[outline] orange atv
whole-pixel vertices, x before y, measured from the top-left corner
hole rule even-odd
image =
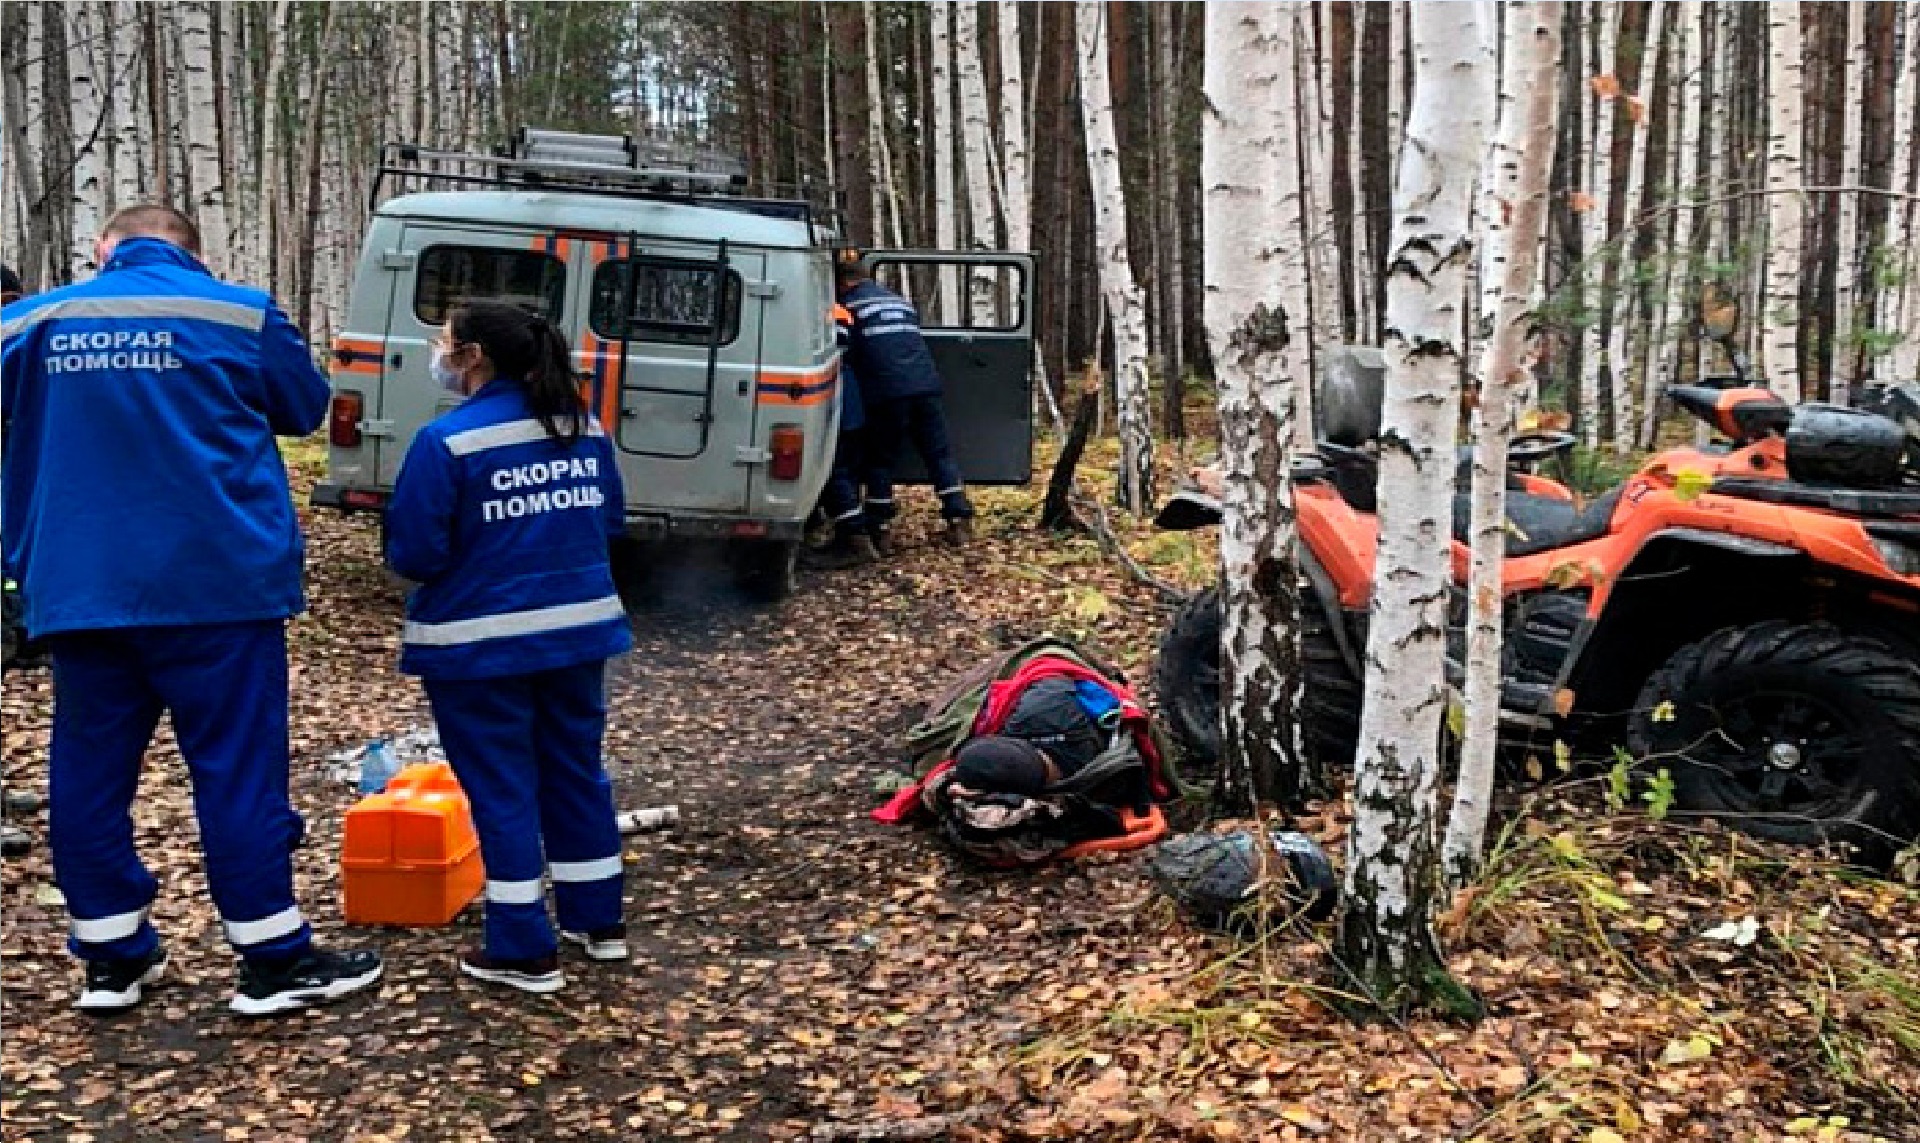
[[[1814,404],[1793,407],[1735,377],[1667,390],[1675,404],[1710,425],[1722,439],[1712,446],[1659,452],[1621,485],[1582,504],[1566,486],[1534,470],[1569,453],[1575,440],[1564,433],[1524,433],[1514,440],[1507,494],[1509,533],[1502,583],[1507,635],[1503,652],[1502,735],[1516,743],[1556,738],[1599,751],[1618,743],[1673,775],[1676,810],[1717,816],[1756,834],[1796,842],[1845,840],[1877,853],[1920,828],[1920,471],[1913,429],[1920,428],[1920,387],[1889,387],[1879,398],[1911,414],[1905,424],[1870,411]],[[1302,716],[1304,744],[1330,769],[1350,765],[1357,744],[1364,645],[1376,538],[1374,437],[1382,377],[1377,350],[1336,353],[1316,396],[1325,440],[1294,467],[1301,561]],[[1219,594],[1210,589],[1189,602],[1163,637],[1154,683],[1170,728],[1195,765],[1218,756]],[[1463,457],[1454,514],[1455,595],[1448,668],[1455,687],[1463,681],[1468,476]],[[1201,488],[1176,493],[1156,523],[1179,530],[1218,522],[1219,500]]]

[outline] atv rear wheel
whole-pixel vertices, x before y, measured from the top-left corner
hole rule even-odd
[[[1189,769],[1197,773],[1210,772],[1217,764],[1221,747],[1220,733],[1222,606],[1218,588],[1209,588],[1193,597],[1178,612],[1161,641],[1154,669],[1154,687],[1165,722]],[[1309,585],[1300,591],[1302,667],[1305,683],[1300,712],[1304,745],[1328,772],[1350,767],[1356,754],[1362,693],[1358,680],[1348,666],[1332,631],[1335,620]]]
[[[1830,625],[1772,621],[1723,630],[1676,653],[1644,686],[1629,724],[1629,745],[1647,764],[1671,769],[1678,808],[1715,817],[1754,835],[1797,844],[1844,840],[1873,858],[1885,853],[1913,830],[1920,773],[1920,667],[1876,640],[1850,635]]]

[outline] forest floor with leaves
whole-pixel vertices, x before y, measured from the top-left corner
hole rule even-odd
[[[479,1140],[784,1139],[1127,1140],[1920,1140],[1920,893],[1719,832],[1610,810],[1594,780],[1514,797],[1490,872],[1439,923],[1453,972],[1486,1000],[1489,1017],[1473,1028],[1423,1018],[1355,1027],[1334,1010],[1341,988],[1319,929],[1285,929],[1252,946],[1193,931],[1152,891],[1140,854],[1027,873],[987,873],[959,862],[926,834],[871,823],[891,743],[950,674],[1043,630],[1080,636],[1142,681],[1164,613],[1089,540],[1035,533],[1037,490],[983,491],[979,543],[959,554],[933,543],[930,500],[915,499],[898,554],[881,567],[805,575],[796,599],[766,610],[705,594],[697,569],[668,582],[635,619],[636,650],[617,665],[607,754],[621,808],[678,804],[678,829],[629,839],[627,888],[635,951],[630,966],[568,962],[569,986],[549,999],[492,990],[456,976],[454,955],[478,936],[476,909],[445,930],[356,930],[339,920],[338,837],[352,787],[328,775],[332,753],[428,721],[418,687],[394,672],[401,597],[378,568],[373,519],[308,512],[311,613],[293,624],[293,792],[312,839],[297,855],[302,901],[324,942],[381,947],[390,967],[382,990],[289,1019],[252,1024],[226,1014],[234,969],[204,888],[184,771],[170,738],[155,744],[136,812],[137,842],[164,887],[154,910],[177,971],[134,1015],[94,1021],[68,1007],[77,981],[44,846],[3,865],[1,1125],[7,1140]],[[43,790],[51,682],[43,670],[6,677],[4,754],[7,788]],[[1206,541],[1139,530],[1123,536],[1134,556],[1163,576],[1196,584],[1211,576]],[[1339,855],[1343,813],[1336,805],[1297,822]],[[292,450],[301,495],[319,467],[316,448]]]

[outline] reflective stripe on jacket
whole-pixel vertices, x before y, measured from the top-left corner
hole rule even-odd
[[[219,281],[191,254],[159,238],[123,239],[100,274],[86,282],[20,300],[0,310],[0,363],[8,425],[4,465],[4,543],[7,574],[22,583],[26,625],[35,634],[122,627],[192,625],[283,619],[302,611],[303,545],[275,435],[303,436],[324,420],[330,390],[299,333],[265,292]]]
[[[418,432],[408,452],[387,511],[387,560],[397,573],[420,583],[408,602],[400,669],[407,673],[442,679],[476,679],[544,671],[609,657],[629,649],[632,639],[609,566],[608,539],[624,531],[623,491],[613,449],[600,427],[591,421],[577,440],[553,439],[532,412],[522,383],[498,378]]]
[[[942,393],[942,383],[930,350],[922,334],[917,311],[909,301],[871,280],[864,280],[842,295],[841,302],[852,316],[849,356],[869,401],[887,401]]]

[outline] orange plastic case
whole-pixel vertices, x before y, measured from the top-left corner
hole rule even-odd
[[[446,763],[405,766],[380,793],[365,797],[346,813],[342,858],[345,920],[353,925],[439,926],[447,924],[482,891],[485,876],[468,801]]]

